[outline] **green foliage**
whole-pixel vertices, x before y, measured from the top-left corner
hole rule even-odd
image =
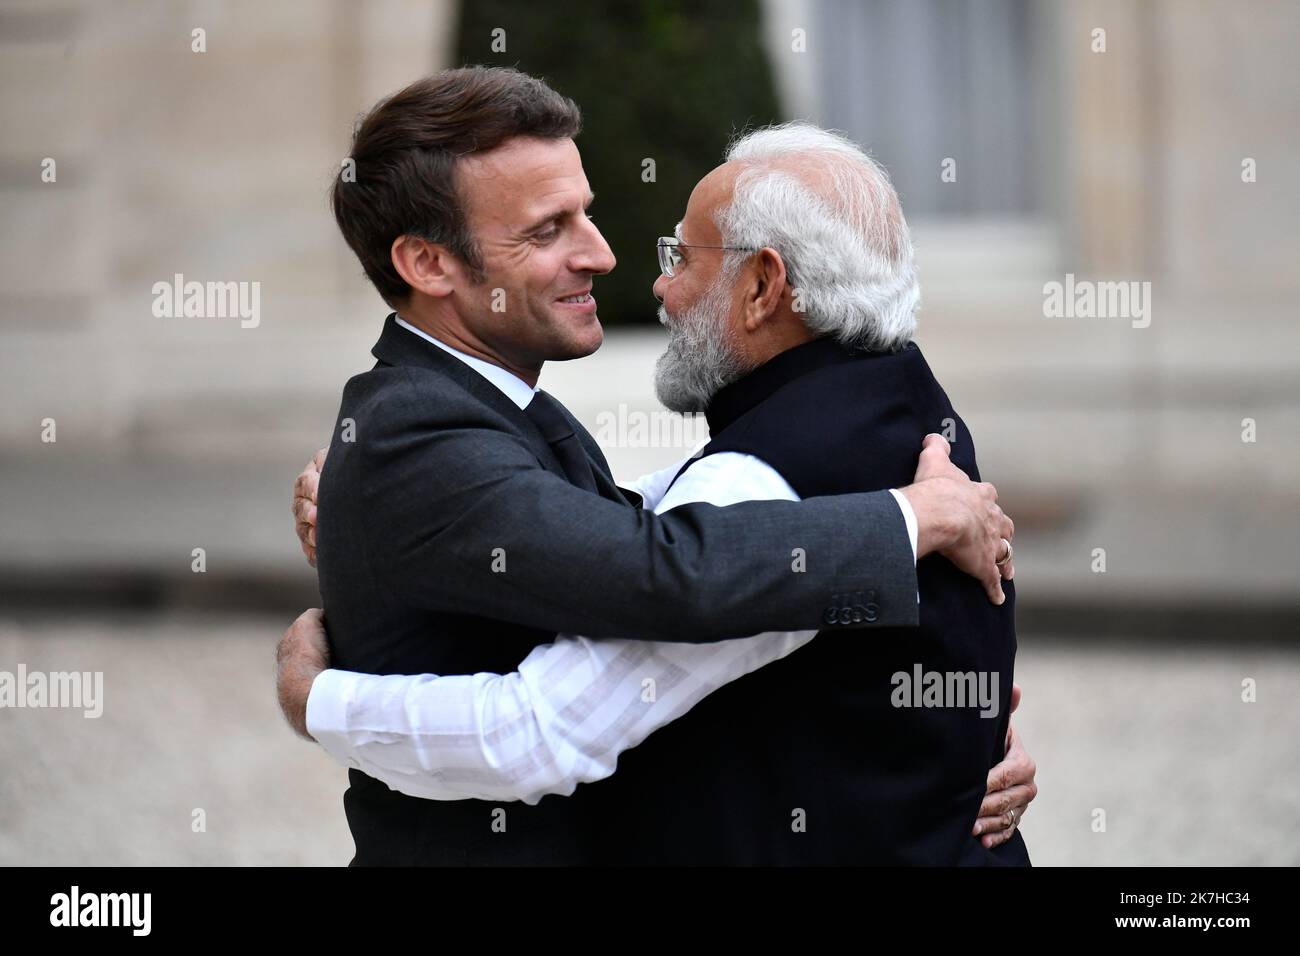
[[[595,280],[603,324],[653,321],[657,307],[650,288],[658,274],[654,246],[657,236],[671,234],[697,181],[720,162],[724,147],[735,131],[780,121],[767,55],[760,41],[760,16],[757,0],[642,0],[602,4],[591,0],[528,4],[507,0],[470,0],[463,7],[458,42],[457,63],[512,66],[541,77],[577,102],[583,113],[583,131],[578,141],[588,179],[598,198],[591,212],[620,263],[612,275]],[[492,53],[493,29],[505,29],[505,52]],[[643,161],[654,159],[656,182],[643,182]]]

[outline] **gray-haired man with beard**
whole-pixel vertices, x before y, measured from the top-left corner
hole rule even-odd
[[[280,686],[289,716],[305,712],[305,726],[337,759],[407,795],[436,799],[519,800],[533,805],[549,794],[591,793],[592,824],[610,834],[601,862],[817,863],[822,862],[1027,863],[1015,826],[1034,793],[1033,767],[1009,730],[1013,644],[1010,609],[993,621],[970,601],[970,589],[991,609],[979,584],[952,568],[923,562],[918,572],[924,640],[916,643],[903,628],[876,642],[845,643],[840,635],[801,630],[697,645],[562,637],[536,648],[512,674],[373,676],[325,670],[319,617],[308,612],[281,646],[298,688]],[[810,127],[762,130],[733,146],[728,162],[698,186],[675,237],[660,242],[663,276],[656,285],[671,342],[656,369],[656,390],[670,409],[708,412],[714,436],[703,455],[644,479],[636,489],[658,514],[687,503],[782,499],[899,487],[896,476],[926,435],[953,413],[909,342],[917,296],[906,226],[886,178],[854,145]],[[1005,678],[991,721],[957,707],[905,711],[891,704],[890,679],[904,664],[991,671]],[[859,393],[848,420],[827,414],[844,383]],[[949,449],[939,437],[928,437],[921,468],[937,467]],[[974,471],[968,435],[960,425],[959,463]],[[876,359],[889,365],[877,382]],[[797,401],[782,398],[795,385]]]

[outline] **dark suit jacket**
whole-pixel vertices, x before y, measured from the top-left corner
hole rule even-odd
[[[902,515],[889,493],[835,496],[804,502],[757,502],[725,508],[694,504],[660,517],[628,504],[618,493],[595,441],[573,423],[601,477],[601,495],[571,486],[553,452],[529,418],[499,390],[466,364],[401,327],[390,314],[375,348],[376,367],[348,381],[320,487],[317,547],[319,579],[336,667],[378,674],[511,672],[535,646],[563,631],[594,637],[704,642],[772,630],[813,629],[833,617],[840,628],[916,625],[915,569]],[[361,863],[586,862],[592,859],[588,837],[600,786],[583,787],[573,798],[547,797],[534,807],[509,803],[504,834],[493,828],[493,807],[482,801],[427,801],[406,797],[354,769],[345,804]],[[808,554],[808,572],[790,573],[791,548],[798,545]],[[874,591],[872,614],[860,614],[860,593]]]
[[[922,559],[918,568],[920,625],[861,633],[826,631],[788,656],[723,687],[622,757],[610,784],[621,813],[604,844],[628,863],[788,865],[852,864],[997,866],[1029,864],[1021,834],[990,851],[971,835],[991,767],[1003,758],[1016,647],[1013,585],[1005,581],[1006,603],[993,606],[979,583],[936,553]],[[853,352],[826,338],[788,350],[718,393],[707,411],[713,438],[700,457],[726,452],[758,456],[781,474],[801,497],[898,486],[914,473],[915,449],[927,433],[952,429],[952,460],[978,482],[974,441],[915,344],[890,354]],[[963,674],[998,685],[987,717],[972,700],[930,700],[942,706],[898,706],[917,702],[900,694],[894,675],[914,676],[918,666],[923,674]]]

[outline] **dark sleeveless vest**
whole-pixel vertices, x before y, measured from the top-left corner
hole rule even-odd
[[[970,834],[986,788],[987,771],[1003,757],[1016,647],[1013,586],[1005,584],[1006,604],[992,606],[979,583],[936,554],[919,562],[920,628],[827,630],[789,656],[727,685],[623,756],[601,802],[619,808],[616,839],[605,843],[629,850],[621,862],[787,864],[1028,865],[1028,853],[1020,834],[991,851]],[[734,452],[757,456],[778,471],[803,498],[901,487],[911,483],[923,437],[931,431],[953,436],[951,459],[973,479],[979,480],[972,438],[914,343],[891,354],[849,351],[827,338],[790,349],[718,393],[707,412],[713,438],[701,455]],[[981,706],[894,706],[900,700],[920,705],[929,672],[996,675],[996,718],[980,717]],[[870,611],[870,593],[841,602]],[[898,674],[921,686],[905,687]]]

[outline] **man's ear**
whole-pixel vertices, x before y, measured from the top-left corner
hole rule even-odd
[[[392,264],[400,276],[412,289],[433,297],[443,297],[452,293],[456,285],[464,281],[464,269],[462,263],[443,246],[415,236],[403,235],[394,240],[390,252]]]
[[[744,321],[747,331],[753,332],[775,313],[787,288],[786,270],[781,255],[769,247],[764,247],[755,255],[752,276],[753,283],[746,297]]]

